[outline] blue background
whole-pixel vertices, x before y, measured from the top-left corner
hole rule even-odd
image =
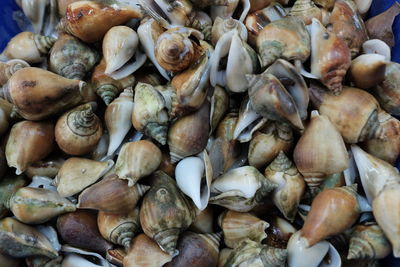
[[[0,0],[0,51],[2,51],[6,45],[9,39],[21,31],[17,24],[12,18],[14,11],[19,10],[19,7],[15,4],[15,0]],[[400,15],[395,20],[393,28],[395,34],[395,38],[396,44],[392,51],[392,60],[400,63]],[[394,0],[374,0],[368,14],[369,18],[383,12],[391,6],[394,2]],[[382,266],[400,267],[400,259],[395,259],[391,256],[382,261]],[[398,159],[397,167],[400,168],[400,162]]]

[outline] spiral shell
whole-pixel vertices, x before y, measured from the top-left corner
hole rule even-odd
[[[11,77],[15,72],[23,68],[29,67],[29,64],[23,60],[18,59],[14,59],[6,62],[0,62],[0,84],[1,86],[5,84]]]
[[[214,22],[212,29],[211,36],[211,43],[215,46],[222,35],[230,31],[237,30],[238,30],[240,38],[245,41],[247,40],[248,35],[247,30],[244,24],[241,22],[232,18],[224,19],[220,18],[222,17],[217,17]]]
[[[312,0],[296,0],[290,11],[289,15],[296,16],[302,19],[306,25],[307,25],[311,24],[312,18],[315,18],[321,21],[322,21],[322,10],[316,6]]]
[[[100,120],[95,114],[93,110],[93,106],[90,104],[84,104],[73,109],[63,114],[58,120],[55,129],[55,138],[58,145],[65,153],[72,155],[82,155],[88,153],[94,149],[102,136],[103,130]]]

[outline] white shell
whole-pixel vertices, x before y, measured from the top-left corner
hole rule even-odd
[[[64,259],[61,265],[61,267],[78,267],[76,266],[83,267],[117,267],[106,260],[100,255],[96,253],[77,248],[67,245],[63,245],[61,249],[62,251],[67,253],[68,254]],[[98,258],[100,265],[95,264],[80,256],[77,254],[91,256]]]
[[[384,42],[382,40],[376,39],[371,39],[366,41],[365,41],[362,46],[363,48],[363,52],[366,54],[377,54],[381,55],[385,57],[385,60],[390,61],[391,59],[391,50],[389,46]]]
[[[337,251],[329,242],[325,241],[321,241],[311,247],[307,247],[308,243],[305,238],[301,237],[301,231],[297,231],[297,232],[293,234],[289,240],[287,247],[288,253],[288,258],[287,262],[289,267],[318,267],[316,266],[325,267],[341,267],[341,260],[339,255]],[[322,261],[327,253],[329,252],[331,261],[330,264],[328,264]]]
[[[360,176],[361,181],[366,195],[369,202],[372,203],[372,200],[376,197],[386,184],[394,182],[400,182],[400,175],[398,170],[390,164],[371,155],[362,150],[361,148],[353,144],[351,148],[355,159]]]
[[[210,194],[210,189],[212,178],[212,174],[211,165],[208,156],[205,150],[203,153],[203,159],[199,157],[188,157],[180,161],[177,165],[175,171],[175,176],[177,184],[181,191],[191,198],[199,210],[203,210],[207,207]],[[205,183],[201,180],[206,179]]]
[[[228,4],[225,6],[212,6],[211,8],[210,15],[213,20],[215,20],[217,16],[218,17],[225,19],[232,17],[236,9],[239,4],[239,0],[228,0]],[[250,0],[240,0],[241,3],[242,1],[243,10],[239,17],[239,21],[243,22],[247,15],[250,9]]]
[[[126,26],[114,26],[108,31],[104,37],[102,46],[104,58],[106,62],[105,74],[110,74],[115,71],[122,67],[135,53],[137,49],[139,42],[138,36],[135,31],[130,28]]]
[[[107,156],[111,156],[115,152],[122,142],[126,135],[132,127],[132,114],[134,106],[133,97],[133,93],[132,88],[127,88],[121,93],[119,97],[113,100],[107,107],[105,114],[105,121],[109,134],[109,144],[108,149]]]
[[[354,0],[355,3],[360,14],[364,16],[368,11],[371,5],[373,0]]]

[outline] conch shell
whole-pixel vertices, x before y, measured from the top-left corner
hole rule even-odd
[[[255,168],[251,166],[243,166],[229,171],[214,180],[211,186],[211,191],[212,195],[210,199],[210,203],[220,205],[234,211],[243,212],[249,211],[262,201],[269,193],[278,186],[267,179]]]
[[[279,186],[272,192],[272,199],[274,203],[285,217],[287,219],[293,222],[295,216],[297,212],[297,208],[304,193],[305,189],[305,184],[304,179],[297,169],[287,156],[281,151],[279,154],[265,170],[264,175],[268,179]]]
[[[281,58],[288,60],[298,60],[302,62],[306,61],[310,54],[310,37],[305,27],[304,22],[300,19],[292,16],[288,16],[272,22],[265,26],[263,30],[259,34],[257,38],[257,48],[261,58],[261,64],[263,68],[273,63],[276,59]]]
[[[109,143],[108,147],[107,156],[111,156],[117,149],[121,144],[127,133],[128,133],[132,126],[131,122],[132,118],[132,112],[134,108],[133,95],[133,91],[131,87],[124,90],[120,95],[107,106],[104,117],[105,124],[107,129],[109,133]]]
[[[45,56],[49,51],[53,45],[56,41],[56,39],[51,37],[44,36],[30,32],[21,32],[15,36],[8,42],[7,46],[3,52],[3,55],[10,59],[18,59],[23,60],[30,64],[42,62]]]
[[[342,82],[347,70],[350,66],[351,58],[350,50],[344,41],[337,36],[334,32],[330,32],[323,26],[319,20],[313,18],[311,26],[311,73],[317,77],[327,88],[335,94],[339,94],[342,89]]]
[[[151,142],[146,140],[142,140],[134,142],[128,142],[123,145],[120,151],[115,167],[115,172],[120,179],[125,179],[129,181],[128,185],[133,186],[140,179],[145,176],[149,175],[155,171],[159,166],[161,162],[162,154],[160,149],[155,145]]]
[[[53,150],[54,144],[54,125],[49,122],[42,122],[22,121],[14,124],[10,131],[5,150],[5,154],[8,166],[17,168],[16,169],[17,176],[18,175],[26,171],[29,165],[35,162],[43,159]]]
[[[157,242],[161,249],[173,257],[177,255],[179,252],[176,248],[179,234],[190,226],[194,219],[195,215],[193,208],[188,200],[180,191],[176,185],[174,180],[164,173],[159,171],[153,174],[153,182],[151,188],[143,199],[140,211],[140,223],[145,234]]]

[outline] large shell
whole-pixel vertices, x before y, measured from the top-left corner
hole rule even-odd
[[[30,64],[37,63],[43,61],[44,57],[48,53],[50,49],[56,41],[56,39],[51,37],[44,36],[30,32],[22,32],[13,37],[8,43],[3,53],[8,59],[18,59],[23,60]]]
[[[114,163],[112,160],[104,161],[96,161],[84,158],[71,157],[64,162],[61,167],[55,179],[55,183],[57,187],[57,191],[61,196],[66,197],[72,196],[80,192],[90,185],[94,183],[110,170]]]
[[[165,145],[167,141],[168,127],[168,123],[169,119],[166,101],[164,99],[162,95],[156,88],[149,84],[139,82],[135,88],[135,94],[134,105],[132,113],[132,123],[136,130],[143,132],[147,135],[153,138],[158,142],[163,145]]]
[[[287,255],[287,250],[285,249],[276,248],[265,245],[260,244],[248,239],[241,242],[232,252],[225,266],[244,266],[275,267],[279,267],[284,265],[286,261]]]
[[[11,59],[13,60],[9,60],[6,62],[0,62],[0,85],[2,86],[7,83],[7,82],[11,77],[14,73],[23,68],[29,67],[30,65],[26,62],[24,60],[16,59]]]
[[[54,124],[49,122],[44,122],[22,121],[14,124],[10,131],[5,150],[5,154],[8,166],[16,168],[16,173],[20,174],[26,171],[29,165],[35,162],[43,159],[53,150],[54,144]]]
[[[14,104],[16,111],[24,118],[28,120],[41,120],[52,115],[62,112],[84,101],[92,98],[93,94],[92,90],[86,83],[76,80],[67,79],[51,72],[39,68],[27,67],[18,71],[11,77],[3,88],[5,99]]]
[[[58,256],[57,252],[52,246],[49,240],[41,233],[34,228],[30,226],[24,224],[11,217],[7,217],[0,221],[0,247],[2,251],[13,257],[23,258],[30,256],[45,256],[50,258],[54,258]]]
[[[303,176],[299,173],[296,167],[285,154],[281,151],[279,154],[265,170],[264,174],[266,178],[272,181],[274,183],[279,185],[272,193],[272,199],[274,203],[285,217],[287,219],[293,222],[295,216],[297,212],[297,208],[304,193],[305,189],[305,184]]]
[[[97,218],[97,222],[99,230],[102,236],[107,240],[115,244],[121,245],[128,249],[133,238],[140,229],[139,216],[139,209],[137,206],[133,211],[126,213],[121,214],[109,213],[99,211]]]
[[[315,86],[310,86],[310,98],[313,104],[319,111],[321,115],[327,116],[332,123],[340,133],[346,143],[355,143],[376,137],[378,137],[380,133],[380,127],[378,117],[379,106],[375,98],[366,91],[350,87],[344,87],[342,92],[340,95],[336,96],[329,94],[324,90]]]
[[[296,145],[293,157],[297,167],[300,172],[304,177],[309,187],[317,187],[327,175],[329,175],[344,171],[349,166],[349,159],[345,145],[342,137],[336,128],[330,121],[328,117],[323,115],[319,115],[317,111],[313,111],[311,115],[311,119],[310,123]]]
[[[337,36],[334,32],[330,32],[322,25],[320,21],[314,18],[311,25],[311,73],[321,80],[324,85],[335,94],[339,94],[342,89],[342,82],[347,70],[350,66],[351,58],[350,50],[344,41]]]
[[[224,242],[228,247],[233,248],[237,247],[241,241],[248,239],[252,240],[259,243],[264,240],[267,236],[265,230],[270,226],[266,221],[262,220],[255,216],[249,213],[242,213],[229,210],[220,215],[218,219],[218,223],[222,230],[224,238]]]
[[[350,50],[353,57],[358,54],[360,50],[362,45],[368,38],[367,32],[365,27],[364,22],[359,13],[356,6],[352,1],[343,0],[339,0],[335,2],[334,8],[331,14],[330,19],[332,30],[338,37],[345,41]]]
[[[63,240],[68,244],[75,247],[85,249],[99,253],[105,255],[107,250],[112,249],[112,244],[107,241],[103,238],[99,232],[97,224],[96,215],[86,210],[78,210],[71,213],[64,214],[58,217],[57,222],[57,231]]]
[[[134,185],[139,179],[145,176],[149,175],[156,170],[159,166],[161,162],[162,153],[158,147],[151,142],[146,140],[141,140],[134,142],[128,142],[123,145],[120,151],[115,167],[115,172],[120,179],[124,179],[128,180],[130,186]]]
[[[389,242],[385,236],[382,230],[379,226],[375,224],[369,225],[358,225],[354,227],[351,236],[349,246],[349,251],[347,259],[381,259],[386,257],[391,251],[391,247]]]
[[[249,145],[248,156],[249,165],[253,166],[257,168],[261,168],[265,166],[271,162],[280,152],[288,153],[293,144],[293,133],[291,127],[286,123],[268,122],[264,127],[260,129],[256,132],[251,140]]]
[[[203,151],[201,157],[188,157],[180,161],[177,165],[175,171],[175,178],[178,186],[183,193],[190,197],[196,206],[200,211],[204,210],[207,207],[210,195],[210,188],[213,176],[212,166],[210,160],[206,151]]]
[[[104,117],[105,124],[107,129],[109,133],[109,144],[107,153],[107,157],[113,155],[114,153],[121,144],[127,133],[128,133],[132,126],[131,122],[132,118],[132,114],[134,107],[133,96],[133,92],[132,88],[126,88],[120,95],[120,96],[113,101],[107,106]]]
[[[203,52],[201,47],[189,37],[193,36],[199,40],[203,39],[202,33],[196,30],[182,27],[183,28],[173,28],[163,33],[158,37],[157,42],[155,46],[155,56],[157,60],[161,67],[168,71],[174,72],[178,72],[183,70],[187,68],[196,61]]]
[[[351,226],[357,219],[360,213],[360,209],[356,195],[356,183],[355,185],[328,189],[326,189],[318,194],[314,199],[311,206],[311,209],[306,218],[302,229],[301,230],[301,234],[307,241],[307,247],[312,246],[325,239],[328,237],[342,232]]]
[[[272,22],[265,26],[257,38],[257,48],[261,58],[261,64],[263,68],[273,63],[276,59],[281,58],[288,60],[299,60],[303,62],[310,56],[310,37],[306,29],[303,21],[298,18],[292,16],[288,16]]]
[[[164,266],[164,264],[172,260],[172,256],[165,252],[161,250],[157,243],[155,242],[145,234],[140,234],[133,240],[127,254],[124,258],[123,262],[125,266],[148,267],[159,267]]]
[[[177,187],[174,180],[164,173],[159,171],[153,174],[153,183],[151,188],[143,199],[142,205],[140,211],[140,223],[145,234],[155,240],[162,250],[175,257],[179,252],[176,248],[178,237],[181,232],[188,228],[195,218],[194,210],[190,203]]]
[[[149,190],[149,186],[139,184],[135,184],[133,187],[129,187],[127,181],[120,179],[116,175],[112,175],[106,177],[102,180],[84,190],[79,196],[78,208],[87,209],[92,209],[114,213],[124,213],[132,211],[141,197]]]
[[[110,3],[99,1],[79,1],[71,3],[67,8],[65,16],[61,20],[58,26],[59,29],[75,36],[87,43],[92,43],[101,40],[108,30],[114,26],[122,24],[134,18],[140,18],[142,15],[138,8],[133,8],[121,2],[113,1]]]
[[[207,144],[208,137],[210,126],[209,127],[210,103],[206,100],[200,109],[193,113],[185,116],[178,119],[170,126],[168,134],[168,145],[170,150],[171,160],[174,163],[185,157],[199,153],[204,150]]]
[[[55,127],[55,138],[58,145],[65,153],[72,155],[82,155],[91,152],[95,148],[103,133],[103,128],[100,120],[93,111],[93,105],[89,103],[77,107],[65,113],[59,118]]]
[[[68,200],[62,197],[56,192],[47,189],[24,187],[15,192],[9,201],[10,209],[19,221],[31,224],[39,224],[47,221],[61,214],[68,212],[73,212],[76,208],[74,204]]]
[[[54,72],[66,78],[70,79],[83,80],[87,73],[94,67],[95,63],[99,60],[99,56],[97,52],[82,42],[78,39],[70,35],[64,33],[63,35],[62,33],[53,46],[50,52],[49,63],[49,69]]]
[[[233,169],[219,177],[212,183],[211,188],[212,197],[210,199],[210,203],[215,204],[240,212],[245,212],[249,211],[262,201],[271,191],[277,187],[277,186],[264,177],[257,169],[251,166],[244,166],[239,168]]]
[[[210,266],[216,266],[218,261],[219,249],[221,238],[221,234],[200,234],[189,232],[185,232],[180,238],[178,242],[179,255],[173,258],[171,262],[166,264],[165,267],[169,267],[173,266],[180,267],[191,266],[195,267]]]
[[[350,68],[348,73],[350,81],[352,81],[357,88],[368,89],[373,87],[381,83],[385,78],[385,71],[387,63],[388,63],[383,55],[375,54],[363,54],[352,60]]]

